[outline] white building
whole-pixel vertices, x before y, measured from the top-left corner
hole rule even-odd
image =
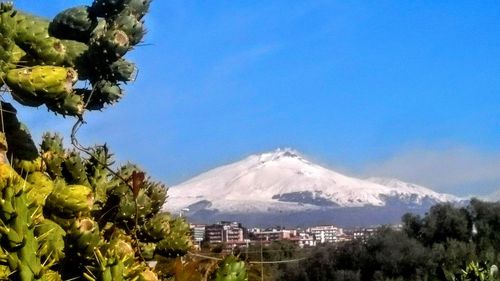
[[[343,229],[332,225],[326,225],[322,226],[317,226],[309,228],[306,230],[314,236],[316,241],[320,243],[334,243],[339,241],[338,237],[342,235],[343,235]]]

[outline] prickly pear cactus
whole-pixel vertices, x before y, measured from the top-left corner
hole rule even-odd
[[[248,281],[248,276],[245,265],[244,261],[239,261],[236,257],[232,256],[227,256],[221,263],[220,267],[217,271],[215,275],[215,281]]]
[[[192,246],[189,225],[185,220],[160,212],[167,196],[165,186],[152,180],[138,167],[132,164],[116,167],[107,146],[97,146],[85,151],[65,149],[63,139],[55,134],[45,134],[39,148],[33,141],[27,127],[19,121],[15,107],[0,97],[0,280],[28,281],[37,280],[51,281],[72,280],[107,281],[115,280],[134,281],[153,281],[174,276],[201,276],[190,272],[177,258],[186,255]],[[32,107],[45,106],[54,113],[78,117],[80,122],[87,110],[99,110],[118,101],[123,95],[123,84],[135,79],[136,67],[123,56],[140,43],[145,33],[143,18],[149,9],[151,0],[94,0],[92,5],[70,8],[58,14],[51,20],[42,18],[17,10],[12,3],[0,1],[0,94],[10,94],[19,104]],[[212,276],[216,280],[246,280],[244,265],[233,258],[225,260],[215,275],[213,267],[203,276]],[[148,263],[163,258],[169,260],[171,264],[177,264],[176,273],[158,274],[158,269],[149,267]]]
[[[0,80],[6,84],[14,100],[25,106],[37,107],[44,104],[49,110],[59,114],[81,117],[86,110],[99,110],[118,101],[123,95],[122,84],[135,79],[136,65],[124,59],[124,55],[141,42],[145,34],[144,17],[150,6],[150,0],[96,0],[89,6],[81,6],[70,8],[59,13],[51,20],[42,18],[17,10],[12,3],[2,2],[0,8]],[[87,81],[90,87],[77,88],[77,80]]]
[[[64,149],[63,138],[53,134],[44,134],[39,153],[35,146],[33,153],[36,165],[29,169],[14,169],[7,161],[0,164],[0,249],[0,271],[11,280],[159,280],[155,271],[146,264],[160,255],[172,257],[185,255],[192,245],[188,224],[183,220],[159,211],[166,199],[166,187],[160,183],[153,181],[135,165],[127,164],[113,172],[110,167],[114,161],[106,146],[96,147],[85,157],[75,150]],[[23,159],[24,155],[15,149],[10,150],[9,143],[22,140],[28,148],[32,143],[28,130],[23,130],[25,138],[13,140],[2,135],[1,147],[14,159]],[[13,111],[8,119],[13,132],[22,127]],[[2,103],[3,107],[13,109],[10,104]]]

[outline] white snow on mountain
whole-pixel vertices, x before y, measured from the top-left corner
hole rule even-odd
[[[421,204],[425,200],[437,203],[458,200],[455,196],[435,192],[427,188],[393,179],[371,178],[365,180],[347,176],[308,161],[295,151],[290,149],[279,149],[273,152],[250,156],[240,161],[213,169],[169,189],[169,198],[163,209],[177,212],[184,208],[201,208],[223,212],[237,213],[252,212],[283,212],[309,210],[325,208],[375,206],[385,206],[389,200],[401,202],[405,204]]]

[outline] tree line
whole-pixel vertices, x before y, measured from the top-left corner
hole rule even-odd
[[[448,281],[471,280],[500,280],[496,273],[500,255],[500,203],[486,202],[472,198],[467,206],[456,206],[448,203],[435,205],[423,216],[406,213],[402,218],[402,229],[382,227],[368,239],[319,246],[313,249],[308,258],[296,264],[284,264],[273,267],[276,280],[303,281],[327,281],[410,280],[439,280]]]

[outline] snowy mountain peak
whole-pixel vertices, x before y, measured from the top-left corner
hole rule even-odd
[[[169,189],[169,200],[165,207],[170,210],[175,211],[185,208],[194,209],[208,209],[213,211],[238,213],[251,212],[289,212],[329,208],[376,206],[385,206],[389,204],[398,204],[421,205],[425,203],[436,203],[456,200],[453,196],[437,193],[427,188],[393,179],[372,178],[364,180],[344,175],[308,161],[301,156],[297,151],[287,148],[250,156],[240,161],[211,170]]]
[[[294,158],[302,160],[304,160],[297,150],[296,152],[296,150],[289,148],[285,148],[283,149],[279,148],[274,151],[275,152],[265,153],[258,155],[260,163],[261,162],[275,161],[284,158]]]

